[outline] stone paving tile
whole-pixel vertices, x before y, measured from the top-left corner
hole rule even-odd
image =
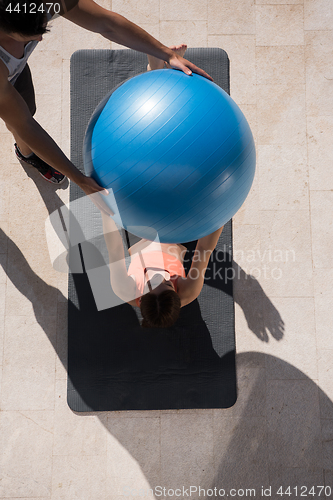
[[[313,260],[313,265],[314,269],[321,269],[325,268],[329,269],[333,268],[332,261],[333,222],[333,191],[310,191],[311,215],[312,248]]]
[[[116,418],[112,417],[107,419],[106,427],[108,432],[107,439],[107,454],[108,458],[107,467],[108,484],[113,484],[118,477],[117,488],[118,495],[127,487],[136,488],[142,487],[145,484],[158,484],[161,479],[161,447],[160,442],[161,438],[160,417],[150,418],[143,418],[139,417],[127,418],[122,418],[121,415]]]
[[[88,455],[84,456],[53,456],[52,484],[52,500],[89,500],[93,499],[104,500],[106,498],[106,461],[104,456]]]
[[[333,62],[332,46],[333,42],[333,31],[318,31],[313,32],[306,32],[305,39],[305,57],[306,79],[306,94],[307,116],[333,116],[333,88],[332,84],[333,72],[332,68]]]
[[[51,492],[52,468],[53,424],[53,411],[0,411],[0,448],[1,452],[0,459],[1,469],[0,498],[31,497],[50,497]]]
[[[310,190],[318,191],[333,190],[333,174],[330,166],[333,161],[333,153],[330,139],[333,133],[333,116],[308,116],[307,119],[308,153],[309,175],[309,182]]]
[[[277,46],[304,45],[304,40],[303,22],[304,12],[303,5],[256,5],[256,42],[257,46]]]
[[[255,35],[212,35],[208,34],[208,47],[219,47],[226,51],[230,62],[230,94],[233,99],[239,105],[243,104],[252,105],[256,105],[256,56]],[[240,106],[243,112],[242,106]]]
[[[321,424],[323,444],[323,466],[325,470],[333,470],[333,420],[326,419],[322,419]]]
[[[301,45],[292,45],[288,46],[256,46],[256,71],[257,83],[263,85],[286,84],[287,82],[290,86],[305,84],[305,64],[304,47]],[[274,64],[270,63],[274,60]]]
[[[167,17],[168,12],[164,5],[159,6],[159,3],[153,0],[144,0],[140,2],[133,0],[128,0],[125,2],[121,0],[112,0],[112,10],[120,14],[128,19],[132,22],[142,27],[142,24],[149,23],[157,23],[161,20],[169,20],[164,18]],[[177,10],[181,12],[184,8],[186,12],[186,5],[183,5],[182,9]],[[172,4],[169,9],[174,13],[172,8]],[[177,20],[174,16],[170,19]]]
[[[208,3],[208,35],[227,35],[231,34],[244,35],[256,34],[255,17],[255,9],[254,0],[241,0],[236,3],[232,0],[210,0]]]
[[[333,387],[332,383],[333,371],[333,350],[325,348],[327,349],[317,349],[319,383],[320,387],[332,402],[333,398]]]
[[[102,456],[106,458],[107,448],[107,431],[103,423],[103,419],[99,418],[98,414],[88,416],[73,412],[69,407],[67,403],[67,380],[58,380],[56,384],[55,396],[56,394],[55,409],[54,440],[53,455],[67,457],[74,456],[78,458],[83,458],[87,456]]]
[[[333,302],[333,269],[314,269],[314,289],[316,333],[317,343],[317,348],[321,350],[328,349],[333,350],[333,337],[332,332],[333,316],[333,312],[331,305]]]
[[[328,30],[332,29],[333,19],[333,5],[331,0],[304,0],[304,30]]]
[[[309,177],[307,165],[307,151],[305,146],[301,145],[259,145],[257,149],[257,176],[259,180],[259,190],[260,208],[263,210],[307,210],[309,213]],[[281,177],[281,171],[286,173]]]
[[[260,493],[261,485],[268,483],[268,459],[266,418],[262,417],[248,417],[244,415],[241,417],[220,417],[216,422],[214,428],[214,444],[215,476],[212,486],[223,489],[228,493],[233,489],[254,490],[251,494],[251,498],[261,499]]]
[[[269,472],[272,498],[279,493],[276,492],[285,493],[288,497],[293,499],[306,494],[309,496],[311,495],[310,490],[313,494],[313,498],[325,498],[324,491],[320,486],[324,484],[324,477],[323,470],[318,468],[314,470],[300,467],[292,467],[288,468],[283,467],[279,468],[271,468]],[[292,495],[288,495],[289,491]]]
[[[268,456],[271,467],[298,467],[323,469],[323,462],[319,409],[318,386],[310,380],[272,380],[267,382],[267,420]]]
[[[159,24],[159,41],[168,46],[180,43],[186,43],[188,47],[207,47],[207,21],[201,21],[192,20],[182,21],[163,21],[161,20]]]
[[[161,419],[161,483],[167,487],[174,488],[184,485],[195,484],[206,485],[213,476],[213,449],[214,443],[213,420],[213,413],[208,413],[183,415],[169,414],[162,414]]]
[[[1,409],[6,410],[54,410],[55,359],[54,349],[56,328],[56,316],[46,316],[37,318],[30,316],[12,316],[6,315],[5,320],[4,354],[3,363],[3,372],[1,402]]]
[[[298,145],[305,146],[306,140],[306,130],[305,85],[289,86],[284,84],[280,85],[264,85],[258,84],[257,87],[258,131],[258,145],[277,145],[291,146]]]

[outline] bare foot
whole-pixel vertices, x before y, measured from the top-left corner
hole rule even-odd
[[[185,44],[180,44],[182,45],[174,46],[170,46],[169,48],[182,57],[183,57],[187,49],[187,45]],[[164,62],[167,68],[171,68],[171,66],[166,62]]]
[[[165,65],[166,67],[171,68],[169,64],[162,60],[153,56],[149,55],[148,56],[148,60],[149,62],[147,66],[147,71],[158,69],[163,69]],[[169,48],[180,55],[182,58],[185,53],[187,49],[187,45],[185,44],[181,44],[177,46],[170,46]]]

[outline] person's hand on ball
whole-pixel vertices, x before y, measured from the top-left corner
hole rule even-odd
[[[176,53],[172,51],[172,55],[170,55],[170,59],[169,59],[168,63],[172,68],[177,69],[182,71],[186,74],[191,75],[192,73],[193,72],[198,74],[210,80],[211,82],[214,79],[203,70],[192,63],[186,59],[180,56]]]
[[[90,177],[84,176],[83,180],[79,184],[80,188],[85,192],[100,211],[105,213],[110,216],[114,216],[114,213],[108,206],[103,199],[101,195],[107,196],[110,192],[108,190],[100,186],[94,179]]]

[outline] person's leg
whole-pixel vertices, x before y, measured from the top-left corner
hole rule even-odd
[[[164,61],[153,56],[149,55],[147,55],[148,59],[147,71],[159,69],[163,69],[164,67],[165,66],[169,68],[171,67]],[[170,46],[169,48],[183,57],[185,53],[187,48],[187,44],[181,44],[177,46]]]
[[[7,129],[11,132],[14,137],[16,143],[22,155],[26,157],[32,154],[32,151],[25,142],[21,140],[21,139],[11,127],[7,124],[6,125]]]
[[[52,167],[46,163],[33,152],[29,147],[17,134],[11,127],[6,124],[7,128],[13,135],[15,139],[15,153],[19,160],[27,163],[37,169],[42,177],[49,182],[56,184],[62,183],[66,178],[62,173],[58,172]],[[27,63],[26,65],[14,84],[14,88],[18,91],[27,104],[32,116],[35,114],[36,110],[35,95],[30,69]]]
[[[23,98],[27,104],[33,117],[36,111],[35,94],[31,74],[28,64],[27,63],[22,72],[17,79],[14,85],[14,87],[20,94]],[[18,146],[21,153],[25,156],[32,154],[32,150],[29,147],[15,132],[10,126],[6,124],[7,129],[12,133]]]

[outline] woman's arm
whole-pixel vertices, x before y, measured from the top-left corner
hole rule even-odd
[[[199,239],[197,243],[196,250],[203,250],[210,251],[210,253],[212,253],[216,246],[223,229],[224,225],[214,232],[204,237]]]
[[[171,67],[185,72],[187,74],[194,72],[207,78],[212,81],[213,79],[206,72],[189,61],[185,59],[157,40],[144,30],[121,15],[104,8],[92,0],[78,0],[73,8],[63,15],[63,17],[76,24],[92,32],[99,33],[107,39],[140,52],[149,54],[168,62]],[[74,0],[70,2],[75,4]]]
[[[198,297],[203,287],[205,274],[208,264],[211,255],[216,246],[224,226],[223,226],[214,232],[198,240],[189,273],[185,279],[179,279],[178,284],[182,307],[190,303]]]
[[[136,285],[134,280],[130,277],[128,275],[125,263],[125,257],[123,243],[121,236],[113,219],[101,211],[103,224],[103,232],[109,256],[111,285],[113,290],[120,298],[126,302],[129,302],[135,299],[136,295]]]
[[[44,129],[38,123],[31,115],[27,105],[22,97],[8,80],[8,71],[1,60],[0,67],[0,118],[4,120],[10,130],[13,130],[29,147],[34,152],[43,160],[54,168],[62,173],[75,183],[88,195],[105,190],[92,179],[84,175],[74,166]]]

